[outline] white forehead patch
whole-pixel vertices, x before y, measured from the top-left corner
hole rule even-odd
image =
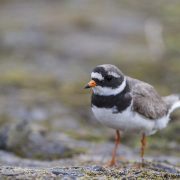
[[[95,78],[101,81],[102,80],[104,80],[104,78],[101,74],[96,72],[92,72],[91,74],[91,78]]]
[[[120,75],[114,72],[110,71],[109,73],[108,71],[108,75],[110,75],[114,77],[119,78],[120,76]]]

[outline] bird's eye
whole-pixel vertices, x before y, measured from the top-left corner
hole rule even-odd
[[[112,76],[107,76],[104,78],[108,81],[111,81],[112,80]]]

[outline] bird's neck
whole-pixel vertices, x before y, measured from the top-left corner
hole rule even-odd
[[[91,102],[92,106],[95,106],[101,108],[110,108],[117,107],[118,111],[121,111],[125,109],[131,104],[131,100],[132,100],[131,96],[129,92],[130,92],[130,89],[128,83],[127,83],[123,91],[119,93],[120,94],[106,96],[100,95],[93,93],[92,92],[92,97]]]

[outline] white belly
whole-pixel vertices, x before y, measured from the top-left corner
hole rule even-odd
[[[113,113],[113,109],[99,108],[93,105],[92,110],[97,120],[104,125],[114,129],[118,129],[125,132],[130,132],[145,133],[148,135],[155,133],[158,129],[164,128],[167,124],[169,118],[163,118],[155,120],[149,120],[140,115],[139,114],[132,111],[131,112],[131,107],[129,107],[124,111],[121,113]]]

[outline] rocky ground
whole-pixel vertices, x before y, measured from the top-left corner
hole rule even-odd
[[[152,163],[147,163],[143,169],[142,168],[138,168],[134,167],[138,164],[130,164],[129,166],[127,162],[125,166],[116,168],[107,168],[100,166],[96,165],[92,166],[91,165],[87,166],[72,167],[68,167],[40,168],[25,168],[8,166],[4,166],[0,167],[1,179],[53,179],[106,179],[159,179],[179,179],[180,177],[180,171],[172,166],[167,164],[151,162]]]
[[[180,172],[180,138],[179,134],[180,126],[180,111],[176,111],[172,116],[172,120],[167,128],[148,138],[148,145],[146,153],[146,166],[142,169],[138,169],[140,141],[139,135],[123,135],[121,147],[118,152],[118,167],[108,168],[104,166],[111,157],[111,151],[113,147],[114,131],[101,126],[95,120],[90,109],[90,92],[83,89],[88,80],[92,68],[98,64],[107,63],[112,63],[117,65],[127,74],[153,84],[161,95],[180,92],[180,86],[179,82],[180,76],[180,39],[179,35],[180,31],[179,20],[180,4],[178,0],[170,1],[153,0],[149,3],[134,0],[109,1],[102,0],[96,1],[89,0],[49,1],[45,0],[35,1],[9,0],[5,1],[1,0],[0,5],[0,179],[57,179],[61,178],[68,179],[90,179],[95,178],[99,179],[124,178],[157,179],[178,179]]]
[[[145,163],[143,169],[138,162],[137,153],[132,153],[132,150],[124,146],[122,146],[119,152],[119,157],[117,162],[117,166],[111,168],[107,166],[107,159],[110,158],[108,154],[109,152],[108,144],[102,144],[98,147],[97,145],[93,145],[93,152],[86,153],[86,154],[63,160],[46,161],[42,161],[26,159],[19,158],[12,154],[6,152],[0,151],[1,159],[1,163],[4,164],[3,161],[4,161],[6,165],[1,165],[0,170],[0,175],[1,179],[118,179],[122,178],[134,179],[138,178],[143,179],[180,179],[180,169],[176,166],[168,163],[168,159],[165,161],[160,160],[160,157],[153,160],[150,158]],[[174,164],[178,161],[174,159]],[[125,160],[125,157],[131,160]],[[109,144],[109,148],[113,144]],[[96,149],[99,151],[94,151]]]

